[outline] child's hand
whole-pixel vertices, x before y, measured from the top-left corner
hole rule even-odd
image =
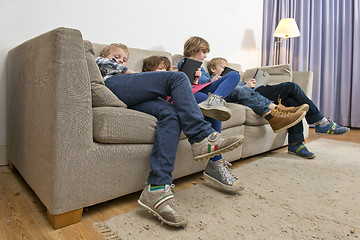
[[[218,75],[215,75],[211,80],[211,82],[213,82],[219,79],[220,78],[222,77]]]
[[[177,67],[176,66],[172,66],[171,68],[170,66],[170,71],[178,71]]]
[[[128,71],[122,73],[126,74],[129,74],[138,73],[138,72],[128,69],[126,70]]]
[[[252,79],[248,81],[248,84],[247,82],[245,86],[249,87],[250,88],[255,88],[256,86],[256,80],[254,79]]]
[[[194,83],[196,81],[197,82],[196,85],[198,82],[198,80],[201,76],[201,68],[197,68],[199,69],[195,72],[195,76]]]

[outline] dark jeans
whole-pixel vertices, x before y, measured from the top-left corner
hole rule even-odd
[[[117,74],[105,81],[105,85],[121,100],[128,105],[128,108],[151,114],[157,118],[156,135],[150,159],[151,171],[148,178],[148,183],[155,185],[163,185],[172,183],[172,172],[174,168],[175,157],[179,141],[180,132],[183,130],[190,143],[201,141],[214,131],[209,122],[205,121],[192,92],[190,81],[184,73],[180,72],[144,72],[146,73],[128,74]],[[171,96],[173,100],[173,105],[165,100],[167,96]]]
[[[309,105],[309,109],[305,117],[308,123],[312,124],[320,120],[324,117],[323,115],[309,98],[305,94],[300,87],[296,83],[290,82],[286,82],[275,85],[269,85],[257,87],[255,91],[259,93],[263,96],[271,100],[276,104],[278,103],[278,99],[280,98],[283,105],[288,107],[293,106],[299,106],[305,103]],[[294,143],[304,142],[305,141],[303,133],[303,126],[302,121],[296,125],[288,129],[289,136],[288,139],[289,144]]]

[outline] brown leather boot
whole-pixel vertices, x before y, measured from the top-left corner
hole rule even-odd
[[[281,104],[281,99],[279,99],[278,102],[277,109],[283,112],[295,113],[299,111],[303,111],[307,112],[309,108],[309,105],[307,104],[302,104],[301,106],[295,107],[285,107],[285,106]]]
[[[272,109],[269,114],[265,116],[265,119],[268,120],[270,125],[275,133],[276,133],[289,128],[297,124],[298,123],[305,117],[306,113],[305,111],[298,111],[294,113],[287,112],[283,112],[277,109]]]

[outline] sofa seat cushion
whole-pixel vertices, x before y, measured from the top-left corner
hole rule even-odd
[[[246,113],[245,106],[239,104],[231,103],[227,103],[227,107],[231,109],[232,113],[232,115],[230,119],[226,121],[223,122],[222,126],[222,130],[230,128],[237,126],[243,125],[245,122]],[[180,138],[181,140],[186,138],[185,134],[182,132],[180,136]]]
[[[230,119],[226,121],[224,121],[222,125],[222,129],[225,129],[237,126],[242,125],[245,123],[246,119],[246,111],[245,106],[239,104],[233,103],[225,103],[227,104],[226,106],[231,109],[232,115]]]
[[[157,119],[149,114],[125,108],[111,107],[98,107],[93,109],[93,140],[102,143],[128,143],[135,144],[139,143],[146,144],[151,144],[154,142]]]
[[[255,113],[252,109],[246,106],[244,106],[246,112],[246,116],[245,125],[252,126],[259,126],[263,125],[268,124],[268,122],[265,118],[261,117]]]

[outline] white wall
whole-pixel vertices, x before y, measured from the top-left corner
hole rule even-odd
[[[231,62],[240,63],[244,69],[260,65],[260,52],[262,33],[263,0],[244,1],[240,0],[157,0],[108,1],[82,0],[63,0],[59,1],[37,0],[28,1],[24,0],[1,0],[0,17],[2,23],[0,29],[0,165],[5,162],[6,130],[6,98],[5,63],[7,52],[12,48],[29,39],[60,26],[74,28],[81,31],[84,39],[99,43],[121,42],[130,47],[158,50],[163,50],[173,53],[182,53],[184,41],[191,36],[196,35],[204,38],[211,44],[211,50],[208,56],[209,61],[212,57],[221,56],[226,58]]]

